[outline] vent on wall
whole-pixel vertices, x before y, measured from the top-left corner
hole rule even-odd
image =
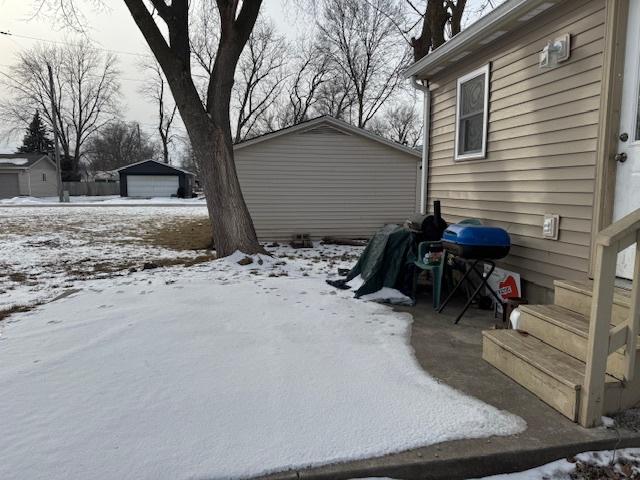
[[[305,134],[330,134],[347,135],[347,134],[339,130],[329,126],[320,126],[300,133]]]

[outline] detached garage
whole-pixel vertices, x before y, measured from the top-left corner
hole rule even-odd
[[[162,197],[192,197],[194,174],[190,172],[153,160],[146,160],[118,169],[120,180],[120,194],[124,197],[137,197],[141,198]]]
[[[15,154],[0,154],[0,198],[10,198],[21,196],[48,197],[57,195],[57,174],[55,163],[45,154],[32,154],[19,153]]]
[[[373,134],[331,117],[321,117],[234,145],[235,158],[240,184],[260,240],[289,240],[296,233],[309,233],[314,240],[329,236],[356,238],[368,238],[386,223],[402,223],[419,209],[420,152]]]

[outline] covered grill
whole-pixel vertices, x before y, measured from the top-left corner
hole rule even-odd
[[[508,234],[505,230],[500,228],[481,225],[467,224],[455,224],[450,226],[445,230],[442,238],[444,247],[449,251],[455,255],[465,259],[501,259],[508,255],[510,248],[510,238]]]
[[[463,309],[454,322],[458,323],[472,302],[484,287],[489,291],[499,304],[502,304],[502,300],[497,294],[487,283],[495,268],[494,260],[506,257],[510,249],[510,237],[504,229],[477,224],[465,223],[450,225],[445,231],[442,237],[444,248],[449,252],[467,262],[466,272],[441,306],[438,311],[441,312],[464,282],[468,282],[473,287],[473,293],[468,299]],[[486,273],[478,267],[481,262],[490,265],[490,270]],[[481,282],[476,286],[470,278],[473,271]]]

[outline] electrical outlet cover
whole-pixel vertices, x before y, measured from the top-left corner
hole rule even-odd
[[[545,214],[543,222],[543,238],[557,240],[559,233],[559,215],[555,214]]]

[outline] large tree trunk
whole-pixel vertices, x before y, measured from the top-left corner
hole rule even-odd
[[[159,16],[165,20],[169,31],[169,44],[164,38],[143,0],[124,0],[133,17],[162,68],[187,130],[202,177],[216,251],[219,257],[227,256],[238,250],[251,254],[265,252],[258,241],[252,220],[242,194],[235,167],[230,122],[229,107],[237,62],[256,21],[262,0],[245,0],[238,11],[238,0],[215,0],[220,15],[221,35],[214,66],[207,90],[206,107],[202,102],[193,82],[190,65],[189,22],[189,0],[173,0],[169,6],[162,0],[151,0]]]
[[[230,133],[225,134],[224,128],[216,127],[211,119],[207,115],[203,115],[199,122],[192,122],[188,127],[188,131],[201,174],[212,228],[213,239],[218,256],[227,256],[237,250],[250,254],[265,252],[260,245],[247,207],[242,194],[240,185],[237,177]]]

